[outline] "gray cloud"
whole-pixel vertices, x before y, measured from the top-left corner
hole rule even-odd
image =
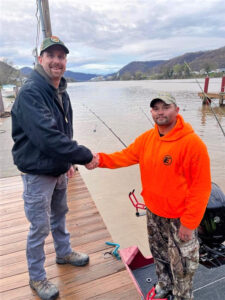
[[[99,65],[99,69],[110,67],[110,72],[113,65],[117,68],[135,60],[167,59],[188,52],[213,49],[225,46],[225,6],[222,0],[208,0],[202,1],[194,0],[190,2],[182,0],[159,1],[139,0],[126,0],[122,1],[116,0],[49,0],[53,34],[57,35],[70,47],[69,66],[75,70],[85,68],[90,65]],[[32,51],[36,45],[37,22],[35,17],[36,7],[36,1],[16,0],[8,0],[1,4],[2,17],[0,22],[0,57],[7,57],[16,64],[20,65],[33,64]],[[40,41],[43,35],[40,31]]]

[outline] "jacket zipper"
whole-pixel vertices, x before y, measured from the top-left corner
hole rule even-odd
[[[58,100],[56,99],[54,99],[57,105],[60,109],[64,116],[64,119],[67,124],[69,123],[64,109],[60,104]]]

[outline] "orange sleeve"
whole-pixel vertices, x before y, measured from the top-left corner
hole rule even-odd
[[[208,153],[206,147],[203,142],[199,139],[197,142],[195,139],[195,143],[191,148],[197,149],[192,157],[190,164],[190,170],[186,170],[187,172],[187,178],[189,186],[187,194],[185,200],[185,209],[180,219],[181,223],[185,226],[190,229],[194,229],[198,227],[204,215],[210,195],[211,189],[210,161]]]

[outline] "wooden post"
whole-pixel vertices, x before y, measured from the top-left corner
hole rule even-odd
[[[221,92],[223,92],[224,94],[225,90],[225,75],[222,76],[221,88]]]
[[[19,90],[18,86],[17,86],[13,88],[14,96],[16,98],[18,94]]]
[[[208,75],[205,79],[204,89],[204,93],[207,93],[208,91],[209,79]]]
[[[43,38],[50,37],[52,36],[51,24],[50,17],[49,5],[48,0],[41,0],[42,6],[42,11],[44,24],[45,30],[45,37]]]
[[[2,94],[1,89],[0,87],[0,117],[4,112],[4,106]]]

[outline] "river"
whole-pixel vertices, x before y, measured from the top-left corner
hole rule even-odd
[[[193,79],[179,80],[137,81],[92,82],[70,83],[68,89],[74,111],[74,133],[75,139],[95,152],[113,152],[124,148],[121,142],[91,113],[89,108],[102,119],[117,135],[127,146],[140,134],[152,127],[149,104],[150,100],[160,92],[170,92],[176,99],[181,113],[186,121],[190,123],[196,132],[200,136],[207,146],[211,161],[212,180],[225,192],[225,138],[213,113],[215,113],[221,125],[225,131],[225,106],[219,108],[218,99],[212,101],[212,109],[208,106],[202,106],[202,102],[197,93],[200,91],[199,83],[204,88],[204,80],[199,78],[198,83]],[[87,170],[83,167],[79,167],[80,172],[95,202],[114,241],[124,247],[137,245],[145,255],[149,254],[145,222],[145,217],[137,217],[128,197],[129,192],[135,189],[135,194],[142,203],[140,194],[141,190],[140,177],[138,165],[130,167],[114,170],[103,169]],[[209,92],[219,92],[221,84],[221,79],[210,79]]]

